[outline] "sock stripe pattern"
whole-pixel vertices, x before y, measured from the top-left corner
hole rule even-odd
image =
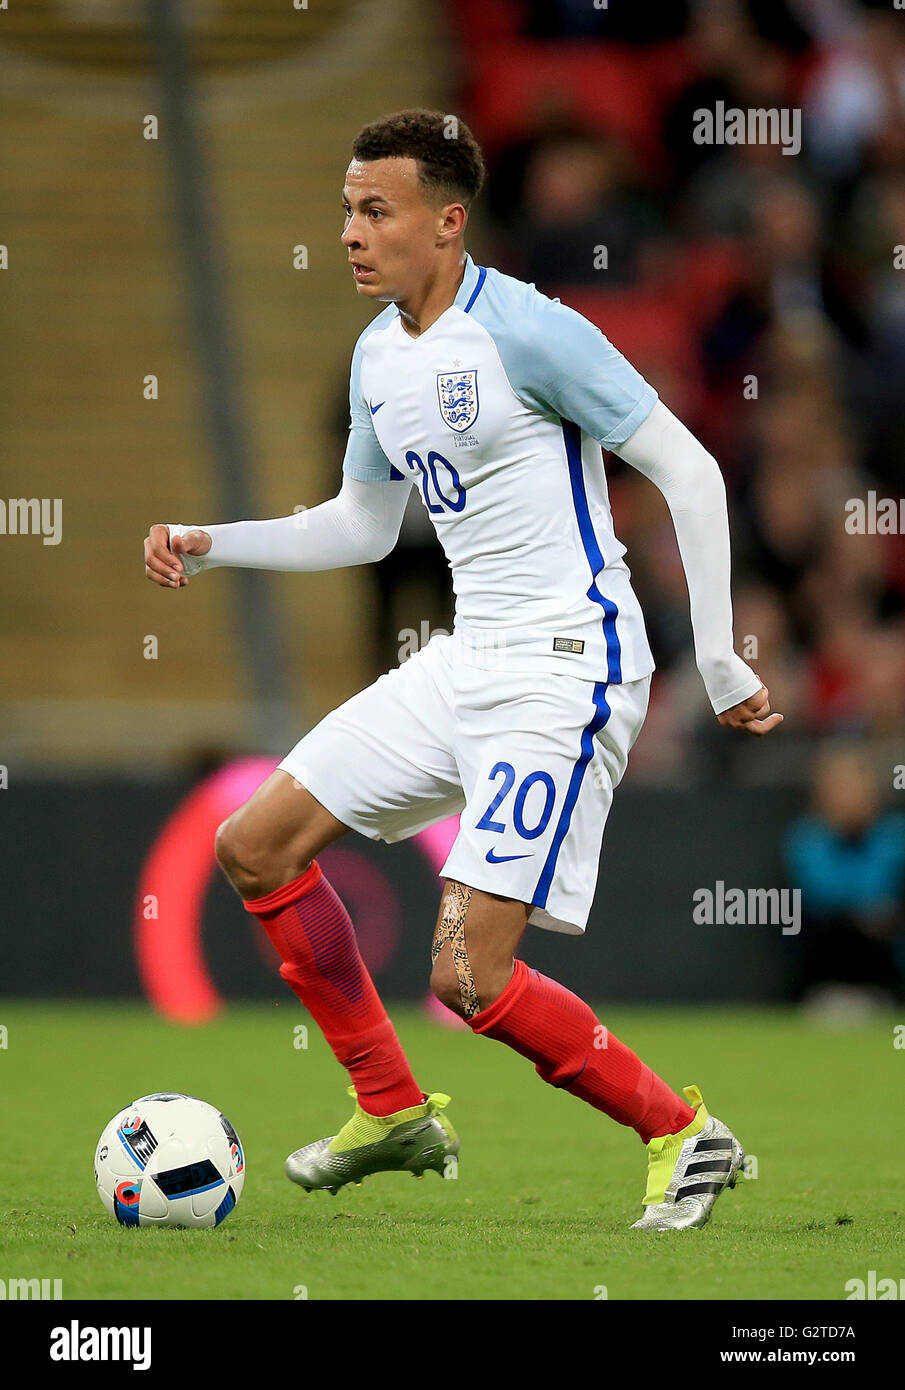
[[[353,926],[340,900],[326,879],[322,878],[317,887],[306,896],[303,906],[297,903],[289,911],[290,920],[281,923],[283,940],[294,958],[299,952],[299,947],[304,942],[310,950],[314,966],[321,976],[322,986],[328,985],[346,1000],[348,1017],[354,1019],[365,1017],[371,1004],[368,994],[369,980],[359,953]]]
[[[374,1115],[385,1116],[422,1104],[423,1093],[415,1081],[395,1031],[360,954],[353,925],[339,898],[315,861],[302,876],[265,897],[244,903],[247,910],[257,917],[282,958],[280,973],[316,1021],[338,1060],[349,1071],[361,1108]]]
[[[247,908],[258,916],[286,964],[291,965],[295,983],[308,983],[323,1006],[338,1013],[346,1024],[367,1018],[376,1005],[382,1017],[383,1008],[360,954],[353,925],[340,899],[318,867],[313,864],[306,874],[286,887],[297,890],[292,896],[282,889],[270,897],[291,896],[291,901],[280,901],[272,906],[267,898],[245,904]]]

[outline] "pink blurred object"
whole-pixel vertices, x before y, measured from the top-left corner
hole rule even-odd
[[[438,872],[448,856],[459,830],[459,817],[455,816],[436,824],[419,833],[414,839],[431,863],[432,867]],[[450,1010],[429,991],[422,1005],[423,1012],[436,1023],[451,1030],[462,1030],[468,1027],[464,1020]]]
[[[433,1021],[450,1030],[468,1030],[468,1026],[464,1020],[450,1010],[432,993],[428,992],[422,1004],[422,1011]]]

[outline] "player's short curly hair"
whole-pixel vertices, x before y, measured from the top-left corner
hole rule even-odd
[[[453,115],[425,109],[408,109],[381,118],[363,127],[353,142],[353,158],[365,162],[397,157],[416,159],[420,164],[419,181],[425,200],[438,206],[458,199],[467,208],[480,190],[485,179],[485,164],[479,144],[465,122]]]

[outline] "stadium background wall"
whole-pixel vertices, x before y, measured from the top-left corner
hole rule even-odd
[[[797,793],[784,789],[669,790],[626,787],[618,797],[607,828],[598,889],[587,935],[583,941],[529,929],[521,953],[526,961],[588,997],[624,1002],[775,1001],[787,998],[800,941],[777,926],[701,926],[693,923],[693,892],[723,879],[727,886],[783,885],[780,833],[801,802]],[[23,786],[4,794],[3,840],[7,870],[0,888],[0,997],[131,998],[144,992],[133,939],[136,898],[143,863],[173,808],[192,788],[177,779],[153,782],[104,777],[78,780],[38,780]],[[352,834],[324,853],[320,860],[355,918],[365,956],[387,1000],[419,999],[427,993],[430,942],[439,889],[433,866],[412,841],[388,847]],[[202,946],[209,976],[223,1000],[269,999],[292,1004],[266,941],[215,867],[211,848],[211,880],[203,901]],[[644,873],[638,873],[640,845],[648,847]]]

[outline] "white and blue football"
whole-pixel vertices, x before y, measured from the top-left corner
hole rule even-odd
[[[102,1133],[95,1153],[95,1178],[99,1195],[106,1211],[124,1226],[166,1226],[186,1228],[207,1228],[219,1225],[235,1206],[241,1196],[245,1177],[245,1151],[232,1124],[220,1111],[203,1100],[179,1093],[161,1092],[136,1099],[111,1120]]]

